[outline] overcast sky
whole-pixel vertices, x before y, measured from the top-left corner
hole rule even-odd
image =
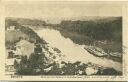
[[[47,3],[49,2],[37,2],[31,3],[33,2],[26,3],[28,2],[24,3],[19,3],[16,2],[12,3],[6,4],[6,16],[9,17],[17,17],[34,18],[50,19],[52,20],[64,18],[80,17],[89,16],[120,16],[123,14],[121,13],[122,9],[121,6],[118,4],[114,5],[110,4],[108,5],[104,3],[94,4],[95,3],[91,4],[87,4],[84,2],[55,2]]]

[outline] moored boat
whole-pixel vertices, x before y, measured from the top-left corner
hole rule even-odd
[[[103,57],[108,56],[108,54],[104,52],[105,51],[100,48],[93,46],[85,46],[85,49],[90,53],[94,55],[99,57]]]

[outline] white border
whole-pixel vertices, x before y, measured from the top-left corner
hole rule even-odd
[[[42,78],[41,78],[42,76],[24,76],[21,78],[12,78],[9,76],[5,76],[4,72],[5,66],[5,54],[4,56],[5,52],[5,34],[4,30],[6,29],[2,28],[6,26],[4,26],[5,24],[5,20],[4,22],[5,17],[4,12],[5,14],[4,9],[6,2],[11,2],[10,0],[6,0],[0,3],[0,20],[1,18],[0,23],[0,61],[1,59],[0,64],[0,80],[4,80],[17,81],[15,80],[20,81],[31,81],[29,80],[34,81],[124,81],[128,80],[128,72],[127,68],[128,68],[127,66],[128,62],[127,57],[128,59],[128,50],[127,48],[125,51],[126,53],[124,54],[123,61],[123,76],[115,76],[117,77],[113,76],[74,76],[76,75],[72,76],[62,76],[64,77],[60,76],[45,76]],[[99,1],[92,2],[94,1],[85,2],[88,4],[102,3],[111,4],[121,4],[122,6],[123,23],[123,45],[126,45],[128,49],[128,39],[127,35],[128,35],[127,31],[128,33],[128,27],[127,29],[128,23],[128,15],[127,17],[128,11],[128,3],[126,2],[119,2],[117,1],[116,3],[115,0],[111,0],[115,2],[108,1],[103,2],[99,2],[104,0],[101,0]],[[22,3],[23,3],[26,1],[24,0],[18,0]],[[17,2],[16,0],[12,0],[15,2],[15,1]],[[26,0],[29,2],[30,2],[30,0]],[[54,1],[55,0],[50,0],[50,1]],[[32,1],[36,2],[35,0]],[[65,0],[68,1],[70,0]],[[74,0],[77,1],[79,0]],[[60,0],[62,1],[64,0]],[[57,1],[59,0],[56,0]]]

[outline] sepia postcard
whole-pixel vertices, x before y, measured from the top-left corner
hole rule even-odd
[[[127,81],[128,73],[128,41],[128,15],[127,17],[128,11],[128,3],[119,1],[118,2],[112,1],[11,1],[0,1],[0,7],[1,11],[0,12],[0,44],[0,80],[15,81]]]

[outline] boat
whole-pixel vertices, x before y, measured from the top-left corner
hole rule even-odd
[[[118,52],[113,52],[115,53],[110,53],[109,52],[110,56],[120,58],[122,57],[122,54]]]
[[[93,56],[102,57],[108,56],[108,54],[104,52],[105,51],[100,48],[93,46],[87,46],[83,49],[86,49],[89,53],[95,55]]]

